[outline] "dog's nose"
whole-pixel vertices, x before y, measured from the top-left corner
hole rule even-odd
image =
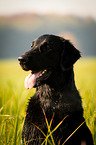
[[[20,63],[25,63],[29,60],[28,59],[27,57],[23,57],[22,56],[18,57],[19,64]]]

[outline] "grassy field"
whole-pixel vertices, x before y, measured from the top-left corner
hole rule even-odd
[[[2,60],[4,61],[0,61],[0,145],[21,145],[21,132],[24,121],[26,107],[28,100],[28,98],[34,94],[35,90],[35,89],[30,90],[26,90],[24,86],[24,80],[27,75],[30,72],[26,72],[21,69],[17,61],[15,60]],[[96,58],[86,58],[82,59],[81,59],[75,64],[74,68],[75,74],[76,85],[82,97],[82,102],[84,110],[84,115],[86,119],[87,124],[89,127],[92,133],[94,139],[95,145],[96,145]]]

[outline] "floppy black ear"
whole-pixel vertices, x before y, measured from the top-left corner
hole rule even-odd
[[[63,45],[63,49],[61,53],[61,58],[60,65],[62,70],[65,71],[71,68],[74,63],[81,57],[80,52],[80,51],[75,48],[68,40],[64,40]]]

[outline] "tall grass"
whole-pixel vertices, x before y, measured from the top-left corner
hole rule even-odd
[[[2,60],[4,61],[0,61],[0,145],[4,145],[2,144],[9,145],[21,145],[21,134],[22,128],[24,121],[26,106],[29,98],[35,93],[35,89],[30,90],[26,90],[24,86],[24,80],[28,73],[30,72],[24,72],[20,67],[17,61],[15,60]],[[84,115],[87,120],[86,121],[92,133],[94,139],[95,145],[96,145],[96,58],[85,58],[87,59],[82,59],[77,62],[74,67],[75,75],[76,85],[82,97],[82,103],[84,110]],[[53,143],[55,142],[53,138],[52,137],[52,132],[50,132],[50,139],[51,137]],[[48,124],[47,120],[46,118],[46,123]],[[50,125],[49,127],[49,132],[50,130]],[[45,137],[45,141],[46,143],[46,139]],[[59,127],[59,126],[60,125],[56,126]]]

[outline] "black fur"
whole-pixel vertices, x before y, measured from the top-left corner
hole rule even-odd
[[[93,142],[91,133],[86,125],[85,120],[83,116],[83,110],[82,105],[81,98],[76,88],[74,80],[73,65],[80,57],[80,53],[69,41],[62,38],[58,36],[50,35],[43,35],[34,41],[31,50],[30,50],[22,55],[19,60],[21,65],[24,70],[32,70],[33,73],[35,73],[45,69],[50,69],[51,73],[49,77],[40,81],[41,82],[36,82],[35,86],[36,88],[36,92],[35,94],[29,101],[26,112],[26,116],[24,125],[22,133],[22,140],[29,141],[28,145],[41,145],[44,140],[45,136],[42,133],[36,126],[38,126],[47,136],[48,130],[45,119],[46,117],[49,123],[53,117],[51,128],[51,132],[62,120],[62,123],[58,128],[53,134],[53,137],[56,145],[59,143],[62,145],[67,138],[75,131],[77,127],[82,126],[66,141],[65,145],[93,145]]]

